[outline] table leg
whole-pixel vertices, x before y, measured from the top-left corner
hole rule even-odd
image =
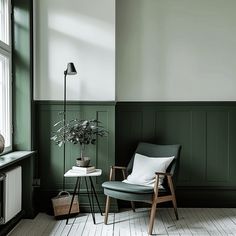
[[[89,191],[86,176],[85,178],[85,182],[88,196],[89,200],[90,208],[91,211],[94,224],[96,224],[95,219],[95,214],[93,210],[92,201],[91,203],[90,195]]]
[[[98,199],[97,194],[95,190],[91,176],[89,176],[90,181],[92,189],[93,189],[93,192],[95,196],[96,201],[100,211],[101,215],[103,215],[102,212]]]
[[[94,201],[93,190],[91,184],[90,185],[90,190],[92,203],[93,212],[95,212]]]
[[[82,178],[79,178],[78,191],[78,200],[79,200],[80,186],[82,182]]]
[[[66,224],[68,224],[68,222],[70,215],[72,206],[76,192],[78,186],[79,176],[76,181],[76,183],[73,194],[72,199],[70,205],[69,211],[67,217]]]

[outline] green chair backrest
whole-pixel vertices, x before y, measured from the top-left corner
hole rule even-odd
[[[179,159],[181,147],[182,146],[178,144],[172,145],[160,145],[148,143],[140,142],[142,143],[139,143],[132,158],[129,163],[127,167],[127,171],[129,175],[132,171],[135,153],[138,153],[146,156],[153,157],[166,157],[175,156],[174,160],[172,162],[168,168],[167,171],[174,175],[177,173],[179,164]]]

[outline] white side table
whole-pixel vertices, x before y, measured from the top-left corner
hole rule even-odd
[[[79,196],[80,186],[81,178],[84,177],[87,191],[88,198],[89,200],[90,208],[92,215],[94,224],[96,224],[95,217],[94,206],[94,202],[93,197],[94,195],[100,212],[102,216],[102,212],[98,199],[97,194],[95,190],[93,182],[91,177],[94,177],[101,176],[102,172],[102,170],[100,169],[96,169],[96,171],[88,174],[80,173],[81,172],[76,172],[72,170],[68,170],[64,175],[64,177],[69,178],[73,177],[77,178],[73,194],[71,202],[70,207],[67,218],[66,224],[67,224],[71,213],[72,204],[74,200],[74,198],[76,194],[77,188],[78,190],[78,198]],[[87,177],[89,178],[91,187],[91,192],[89,192],[88,186]]]

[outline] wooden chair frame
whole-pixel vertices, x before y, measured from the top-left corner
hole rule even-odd
[[[173,205],[176,218],[178,221],[178,216],[176,199],[174,187],[173,188],[172,174],[170,173],[164,173],[156,172],[154,188],[154,192],[152,197],[152,201],[148,203],[152,204],[150,216],[148,231],[148,234],[152,235],[154,221],[156,213],[156,207],[158,203],[161,203],[171,201]],[[160,175],[167,177],[167,181],[170,191],[170,195],[158,196],[159,189],[158,188],[159,179]],[[125,179],[127,175],[127,167],[119,166],[111,166],[110,170],[109,181],[113,181],[112,180],[115,175],[115,170],[121,170],[122,172],[124,180]],[[108,196],[106,197],[106,201],[105,214],[104,223],[107,224],[110,205],[110,197]],[[135,207],[134,202],[131,202],[131,204],[133,211],[135,211]]]

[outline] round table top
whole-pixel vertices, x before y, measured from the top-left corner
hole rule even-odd
[[[96,169],[94,172],[90,173],[87,174],[79,171],[76,171],[71,169],[67,171],[64,175],[64,177],[87,177],[92,176],[90,177],[97,176],[101,176],[102,172],[102,170],[100,169]]]

